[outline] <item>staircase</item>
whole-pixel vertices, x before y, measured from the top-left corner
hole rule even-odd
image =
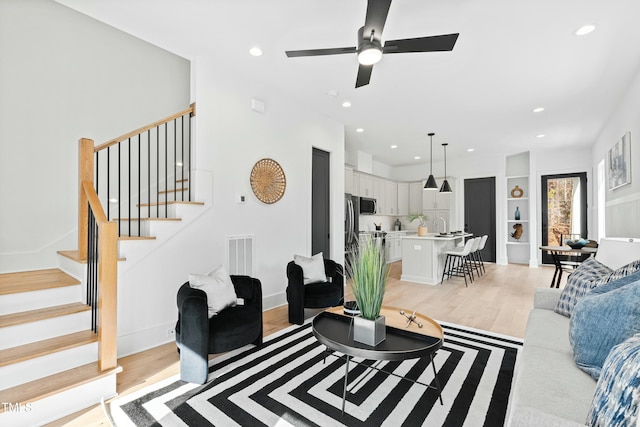
[[[46,423],[98,403],[102,397],[107,398],[116,395],[116,374],[121,371],[120,367],[101,371],[98,366],[98,336],[91,330],[90,307],[82,302],[81,282],[58,269],[0,274],[0,426],[32,426]]]
[[[190,167],[183,166],[190,160],[191,134],[189,119],[195,115],[195,105],[167,118],[95,147],[92,140],[80,139],[79,154],[78,250],[60,251],[60,268],[0,274],[0,426],[32,426],[45,424],[92,406],[117,394],[116,375],[123,370],[117,363],[116,303],[118,273],[117,263],[124,261],[127,248],[139,241],[165,240],[180,230],[181,214],[186,219],[185,226],[196,216],[194,208],[205,204],[191,201],[189,186]],[[137,141],[137,168],[146,169],[146,179],[138,172],[138,181],[133,183],[131,172],[120,185],[120,151],[131,153],[131,140]],[[189,139],[173,138],[173,156],[167,137],[167,123],[173,123],[174,136],[178,130]],[[100,162],[108,166],[115,152],[118,157],[118,173],[111,176],[108,167],[98,170]],[[109,185],[116,178],[116,210],[112,204],[114,189],[109,190]],[[109,210],[128,213],[127,217],[112,215]],[[140,152],[146,148],[148,161],[143,162]],[[141,141],[140,135],[146,135],[147,141]],[[158,151],[152,153],[154,143]],[[151,139],[155,129],[156,140]],[[129,148],[120,150],[123,144]],[[127,159],[129,170],[132,163]],[[166,188],[174,182],[173,188]]]

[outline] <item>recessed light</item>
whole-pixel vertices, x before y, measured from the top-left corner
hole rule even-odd
[[[262,55],[263,53],[261,49],[259,47],[255,46],[251,48],[250,47],[249,52],[250,54],[257,57]]]
[[[545,134],[539,134],[535,137],[540,138],[544,138],[545,136]]]
[[[183,162],[178,161],[177,163],[176,161],[176,166],[181,167],[183,166]]]
[[[391,145],[390,147],[391,149],[395,149],[399,146],[395,145]]]
[[[545,110],[544,107],[536,107],[538,108],[534,108],[533,111],[534,113],[538,113],[543,111]]]
[[[358,128],[357,127],[356,132],[360,133],[364,132],[364,129],[362,128]]]
[[[577,30],[575,31],[575,35],[581,36],[584,35],[588,34],[594,31],[595,29],[595,25],[589,24],[588,24],[581,27]]]
[[[476,150],[474,148],[470,148],[466,150],[469,152],[472,152]]]
[[[347,108],[351,106],[351,102],[348,101],[344,101],[342,104],[343,107]]]
[[[116,198],[110,198],[109,201],[109,203],[117,203],[118,201],[118,199]]]
[[[415,160],[419,160],[420,158],[420,156],[415,156],[414,158]]]

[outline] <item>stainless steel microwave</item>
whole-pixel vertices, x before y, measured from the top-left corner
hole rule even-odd
[[[373,215],[377,213],[377,203],[376,199],[370,198],[360,197],[359,204],[360,211],[359,213],[363,215]]]

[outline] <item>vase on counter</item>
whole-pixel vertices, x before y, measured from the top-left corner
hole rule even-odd
[[[517,205],[515,212],[515,220],[520,220],[520,213],[519,208]]]
[[[428,234],[428,227],[426,226],[418,226],[418,236],[427,236]]]

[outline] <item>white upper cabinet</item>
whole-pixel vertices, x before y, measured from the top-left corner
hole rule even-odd
[[[386,180],[381,178],[373,177],[373,196],[377,202],[377,215],[387,215],[386,185]]]
[[[405,182],[397,182],[397,215],[404,216],[409,215],[409,183]]]
[[[423,193],[423,203],[422,210],[448,210],[450,207],[450,193],[441,193],[437,190],[425,190]]]
[[[423,208],[423,184],[420,182],[410,182],[409,185],[409,214],[418,214],[422,212]]]
[[[344,193],[350,194],[354,194],[354,190],[353,181],[354,173],[352,168],[348,167],[345,168],[344,177]]]
[[[386,215],[398,215],[398,184],[393,181],[386,181],[385,187],[386,193]]]
[[[363,174],[359,174],[359,197],[365,197],[374,198],[374,180],[372,176]]]

